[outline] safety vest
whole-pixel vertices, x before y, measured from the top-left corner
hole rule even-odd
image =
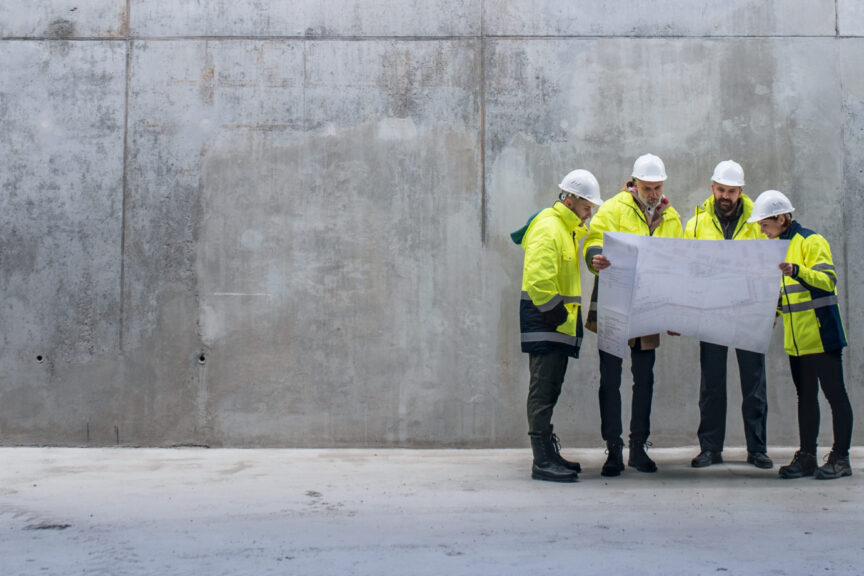
[[[574,357],[578,357],[582,336],[580,263],[578,256],[578,241],[589,231],[579,217],[562,203],[556,202],[552,207],[544,209],[534,216],[522,230],[511,235],[516,243],[520,243],[525,253],[521,291],[520,314],[521,348],[525,353],[546,353],[556,349],[562,350]]]
[[[725,240],[723,230],[715,211],[715,199],[712,194],[701,206],[696,206],[695,215],[687,223],[684,233],[684,237],[690,239]],[[749,239],[763,239],[767,237],[762,233],[758,222],[748,223],[747,220],[753,212],[753,201],[744,194],[741,194],[742,211],[732,236],[732,240]]]
[[[782,276],[779,310],[783,315],[785,352],[791,356],[800,356],[841,349],[847,345],[845,334],[839,311],[836,287],[837,277],[829,245],[825,238],[794,221],[779,238],[791,240],[785,261],[798,265],[797,277]]]

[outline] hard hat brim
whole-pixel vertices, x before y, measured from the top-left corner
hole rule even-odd
[[[784,214],[790,214],[795,211],[794,207],[788,210],[774,214],[770,214],[762,217],[756,216],[752,216],[747,219],[747,223],[752,223],[759,222],[766,219],[778,216]]]
[[[737,187],[741,187],[743,188],[745,184],[742,182],[740,183],[720,178],[721,179],[712,179],[712,182],[723,185],[728,186]]]

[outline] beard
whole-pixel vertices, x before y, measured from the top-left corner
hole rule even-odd
[[[730,200],[722,199],[715,202],[717,208],[717,212],[724,216],[730,216],[734,210],[735,204]]]
[[[652,210],[658,206],[662,198],[660,195],[656,200],[652,201],[641,194],[637,194],[642,202],[647,208]]]

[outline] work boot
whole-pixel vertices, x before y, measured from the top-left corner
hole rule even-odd
[[[779,477],[786,479],[791,479],[800,478],[806,476],[812,476],[817,467],[816,455],[799,450],[795,454],[790,464],[779,468]]]
[[[765,453],[761,452],[753,452],[748,454],[747,459],[747,463],[755,466],[761,469],[771,469],[773,466],[773,461]]]
[[[551,437],[551,431],[544,434],[531,434],[530,437],[534,460],[532,466],[532,478],[536,480],[541,480],[557,482],[574,482],[578,481],[578,476],[576,472],[567,468],[555,460],[554,448]]]
[[[651,446],[651,442],[645,442],[638,440],[630,440],[629,449],[628,465],[635,468],[639,471],[649,473],[653,473],[657,471],[656,463],[648,456],[645,450],[646,446]]]
[[[834,450],[828,455],[826,464],[818,468],[814,472],[814,478],[823,480],[839,478],[845,476],[852,476],[852,471],[848,453],[842,456]]]
[[[610,477],[620,476],[620,474],[625,468],[623,461],[623,442],[620,441],[616,442],[607,442],[607,451],[608,457],[601,470],[601,476]]]
[[[557,463],[570,470],[580,473],[582,472],[580,463],[568,461],[561,456],[560,451],[560,441],[556,434],[550,430],[550,435],[553,451],[553,457]]]
[[[702,450],[691,462],[691,467],[698,468],[706,467],[715,464],[723,463],[722,453],[705,450]]]

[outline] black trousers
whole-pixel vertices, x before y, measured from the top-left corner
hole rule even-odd
[[[653,369],[655,361],[655,350],[641,350],[631,347],[631,372],[634,380],[631,406],[630,441],[645,442],[650,434],[650,418],[654,381]],[[599,400],[601,419],[601,435],[605,442],[622,443],[621,437],[623,432],[622,421],[621,396],[620,392],[623,360],[615,355],[600,350],[600,377]]]
[[[542,354],[529,354],[530,381],[527,402],[527,413],[529,434],[543,434],[551,430],[551,421],[554,408],[560,395],[566,371],[569,355],[562,351],[555,350]]]
[[[823,392],[830,405],[832,414],[834,443],[832,449],[839,455],[847,455],[851,444],[853,417],[852,409],[845,387],[842,364],[842,349],[834,351],[800,356],[789,356],[790,367],[798,398],[798,416],[800,443],[800,450],[815,455],[820,423],[820,413],[818,401],[818,391],[820,384]]]
[[[697,433],[702,451],[722,452],[724,446],[727,410],[727,347],[700,341],[700,357],[701,377],[699,402],[700,414],[700,423]],[[736,349],[742,396],[742,405],[741,409],[748,453],[766,453],[767,402],[765,360],[764,354]]]

